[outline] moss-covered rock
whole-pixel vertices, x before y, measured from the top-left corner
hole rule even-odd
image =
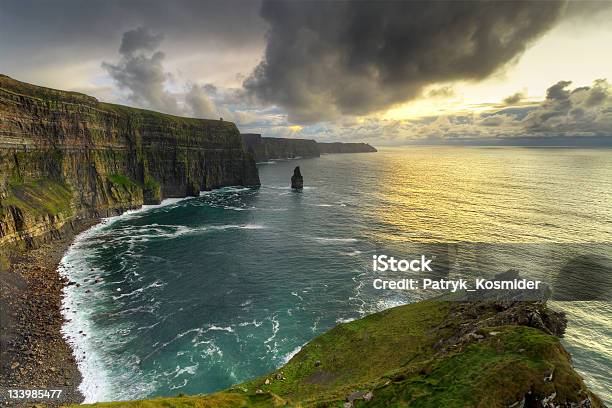
[[[158,204],[162,201],[161,184],[154,179],[150,177],[146,177],[143,189],[143,194],[144,204]]]

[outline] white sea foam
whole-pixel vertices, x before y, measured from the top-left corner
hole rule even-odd
[[[252,325],[252,326],[256,327],[260,327],[263,323],[262,321],[257,321],[255,318],[254,320],[240,323],[239,324],[240,327],[244,327]]]
[[[226,331],[232,333],[234,332],[233,328],[229,326],[221,327],[222,326],[217,326],[213,324],[209,326],[208,330],[215,331]]]
[[[91,403],[113,399],[112,378],[92,334],[93,327],[92,320],[93,311],[81,308],[80,305],[92,299],[84,299],[85,293],[77,289],[75,284],[64,288],[61,310],[66,322],[61,330],[63,336],[71,347],[80,372],[82,376],[82,381],[78,388],[85,398],[85,403]],[[95,275],[95,270],[88,265],[86,257],[88,250],[85,243],[98,235],[105,235],[104,230],[119,220],[140,217],[145,212],[175,205],[190,198],[174,198],[163,200],[159,205],[145,205],[138,209],[126,211],[123,214],[106,218],[96,225],[77,235],[74,241],[62,259],[58,268],[60,275],[72,281],[80,280],[86,276]],[[259,229],[263,226],[251,224],[244,225],[216,226],[217,229],[237,228],[252,229]],[[172,234],[177,235],[191,232],[179,225]],[[220,191],[235,192],[245,191],[249,188],[227,188]],[[162,282],[155,282],[149,287],[159,287]],[[140,237],[144,239],[158,237],[154,235]]]
[[[286,364],[296,355],[301,351],[302,346],[298,346],[293,350],[282,357],[282,364]]]
[[[240,211],[247,211],[257,209],[254,207],[243,207],[227,206],[222,207],[227,210]]]
[[[215,231],[220,231],[236,229],[253,230],[264,229],[265,226],[258,224],[250,224],[203,225],[205,226],[192,227],[181,225],[175,225],[151,224],[144,226],[126,226],[108,233],[102,232],[93,240],[99,242],[116,243],[118,242],[132,244],[154,240],[168,240],[190,235],[196,235],[203,234]],[[125,253],[132,256],[138,256],[129,250]]]
[[[272,322],[272,332],[271,336],[266,339],[264,343],[269,353],[273,354],[275,358],[278,358],[278,343],[273,339],[275,339],[280,327],[280,323],[277,315],[273,315],[271,318],[267,318]]]

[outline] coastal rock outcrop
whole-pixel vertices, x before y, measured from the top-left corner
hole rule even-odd
[[[303,189],[303,178],[301,174],[300,167],[296,166],[294,170],[294,174],[291,178],[291,188],[300,190]]]
[[[79,219],[113,215],[146,204],[159,203],[163,198],[199,195],[199,191],[230,185],[259,186],[259,179],[253,156],[245,151],[243,140],[236,126],[227,121],[184,118],[151,111],[104,103],[86,95],[34,86],[0,75],[0,244],[17,243],[27,247],[58,234],[65,225]]]
[[[600,408],[606,405],[588,389],[580,375],[573,369],[569,355],[556,336],[529,323],[529,316],[534,314],[561,317],[548,309],[544,302],[468,302],[427,300],[385,310],[348,323],[341,324],[308,342],[283,366],[274,372],[214,394],[183,397],[179,402],[207,406],[222,406],[226,400],[245,407],[267,406],[336,407],[370,406],[383,407],[395,406],[434,407],[560,407],[564,408],[581,407]],[[143,403],[110,403],[109,407],[136,407]],[[166,399],[164,405],[178,405],[179,400]],[[151,400],[146,403],[156,406],[158,400]]]

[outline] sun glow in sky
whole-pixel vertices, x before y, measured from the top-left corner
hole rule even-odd
[[[579,21],[574,19],[561,23],[534,43],[519,59],[485,81],[444,84],[455,92],[445,97],[431,97],[427,95],[429,90],[424,91],[425,97],[396,106],[383,113],[382,117],[386,119],[400,120],[415,119],[443,114],[457,114],[498,109],[503,99],[518,92],[524,93],[527,101],[541,101],[546,96],[546,90],[550,85],[562,80],[572,81],[572,86],[588,86],[598,79],[612,76],[612,23],[612,12],[608,11],[595,18],[590,25],[583,25],[584,20]]]

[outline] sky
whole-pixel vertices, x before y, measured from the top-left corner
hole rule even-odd
[[[356,1],[308,1],[88,0],[0,0],[0,73],[34,84],[85,93],[107,102],[119,103],[183,116],[218,118],[235,122],[241,131],[273,137],[312,138],[321,141],[366,141],[376,146],[419,144],[511,144],[612,145],[612,2],[520,1]]]

